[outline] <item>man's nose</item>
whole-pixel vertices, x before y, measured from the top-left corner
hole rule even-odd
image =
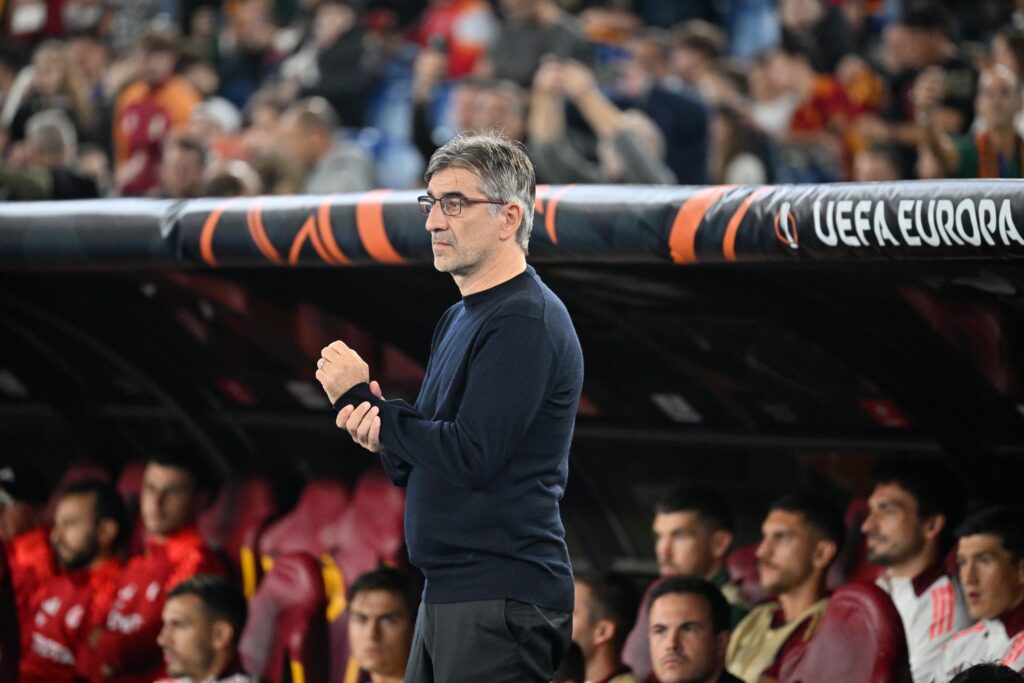
[[[435,231],[447,229],[447,220],[441,208],[440,202],[435,202],[426,218],[425,227],[428,231],[434,232]]]

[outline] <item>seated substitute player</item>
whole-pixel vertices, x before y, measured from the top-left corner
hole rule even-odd
[[[167,672],[173,678],[165,679],[159,683],[251,683],[252,679],[243,672],[238,655],[238,643],[247,618],[247,604],[240,588],[222,577],[211,575],[198,575],[179,584],[168,592],[162,615],[163,625],[158,637],[158,643],[163,651]]]
[[[973,514],[958,527],[956,534],[958,539],[957,562],[970,614],[978,623],[955,634],[947,643],[942,654],[942,667],[935,679],[946,682],[955,675],[975,664],[998,661],[1018,672],[1024,671],[1024,511],[1001,505]]]
[[[116,593],[121,567],[116,555],[116,544],[123,524],[124,508],[122,500],[111,484],[97,480],[88,480],[70,485],[62,494],[56,507],[51,541],[63,572],[43,583],[40,593],[40,605],[30,625],[28,650],[22,653],[20,664],[20,683],[70,683],[81,680],[85,674],[79,666],[83,660],[78,653],[87,646],[86,639],[93,630],[103,624]]]
[[[762,526],[763,537],[756,552],[760,580],[763,586],[777,601],[758,606],[736,627],[731,638],[726,661],[729,672],[748,683],[774,682],[787,659],[814,636],[828,601],[825,589],[826,573],[842,546],[845,530],[841,513],[826,499],[809,495],[792,495],[774,501]]]
[[[351,650],[363,670],[369,673],[372,683],[400,683],[404,677],[409,657],[419,600],[419,593],[412,577],[398,570],[386,567],[363,574],[350,587],[348,599],[348,631]]]

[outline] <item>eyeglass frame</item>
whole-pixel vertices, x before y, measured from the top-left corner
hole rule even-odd
[[[448,200],[457,199],[461,204],[471,206],[475,204],[482,204],[503,205],[509,203],[506,201],[501,201],[486,199],[475,199],[466,197],[458,193],[447,193],[438,198],[435,198],[429,195],[422,195],[417,197],[417,202],[421,211],[424,216],[428,216],[436,204],[440,204],[442,213],[446,216],[453,217],[459,216],[462,210],[461,205],[459,211],[451,214],[445,207]],[[425,210],[425,203],[429,203],[429,208]]]

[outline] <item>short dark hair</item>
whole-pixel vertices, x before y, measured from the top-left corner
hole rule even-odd
[[[909,28],[935,32],[940,32],[948,38],[953,37],[954,31],[953,21],[948,13],[938,4],[930,0],[921,1],[908,3],[899,23]]]
[[[205,166],[207,159],[207,150],[200,141],[192,137],[184,136],[176,136],[167,139],[166,148],[176,147],[186,152],[192,153],[198,159],[201,166]]]
[[[988,534],[998,537],[1003,548],[1009,552],[1014,562],[1024,559],[1024,510],[1006,505],[1000,505],[987,508],[970,515],[956,528],[955,538],[960,539],[970,535]]]
[[[91,478],[72,483],[63,489],[60,495],[61,499],[74,495],[94,495],[94,511],[96,520],[111,519],[118,525],[118,539],[125,527],[125,508],[123,500],[115,487],[110,483],[101,479]],[[119,540],[115,537],[115,543]]]
[[[995,663],[983,663],[972,666],[955,676],[949,683],[1020,683],[1024,678],[1018,673],[1003,665]]]
[[[347,597],[349,604],[362,592],[382,590],[399,596],[405,604],[410,619],[415,620],[420,600],[420,594],[418,584],[410,574],[391,567],[381,567],[361,575],[350,587]]]
[[[682,486],[672,490],[655,504],[655,512],[661,514],[677,512],[696,511],[701,524],[710,532],[721,530],[732,532],[734,527],[734,519],[731,507],[722,495],[717,491],[711,488],[696,486]]]
[[[829,499],[820,495],[808,493],[799,493],[782,496],[773,501],[769,507],[769,512],[778,510],[801,514],[809,525],[826,539],[833,541],[836,545],[836,555],[842,548],[845,540],[846,530],[842,514],[838,507]]]
[[[812,68],[819,73],[823,71],[822,60],[818,48],[810,38],[803,34],[788,29],[784,29],[778,49],[789,57],[796,57],[805,59]]]
[[[703,53],[710,61],[725,56],[728,45],[728,34],[716,25],[701,19],[693,19],[680,24],[673,29],[675,37],[675,46],[688,48]]]
[[[576,582],[584,584],[590,588],[591,594],[589,607],[592,618],[596,620],[611,620],[616,628],[615,649],[620,650],[634,625],[638,603],[637,594],[631,582],[624,576],[612,573],[600,574],[583,573],[575,577]]]
[[[232,626],[234,633],[234,641],[238,642],[247,619],[247,603],[241,589],[235,584],[219,576],[211,575],[197,575],[176,585],[167,595],[168,600],[179,596],[194,595],[201,601],[204,609],[211,620],[225,620]]]
[[[187,473],[197,491],[207,493],[213,496],[219,488],[219,480],[207,459],[197,454],[194,450],[180,447],[150,452],[145,461],[145,465],[154,464],[164,467],[171,467],[179,469]]]
[[[657,583],[651,591],[648,598],[647,607],[648,614],[658,598],[668,594],[695,595],[702,597],[709,608],[714,633],[717,634],[730,629],[730,606],[718,587],[703,578],[679,576],[664,579]]]
[[[872,489],[882,485],[895,484],[912,495],[917,504],[919,517],[926,518],[942,514],[946,519],[946,524],[942,534],[942,545],[947,545],[953,530],[961,519],[964,511],[964,490],[959,480],[945,467],[933,461],[912,458],[908,456],[897,455],[880,459],[871,473]]]

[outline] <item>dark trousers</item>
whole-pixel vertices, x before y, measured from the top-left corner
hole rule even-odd
[[[478,683],[482,681],[489,683],[547,683],[565,655],[571,639],[572,613],[546,609],[510,599],[441,604],[422,603],[419,608],[411,651],[404,683]]]

